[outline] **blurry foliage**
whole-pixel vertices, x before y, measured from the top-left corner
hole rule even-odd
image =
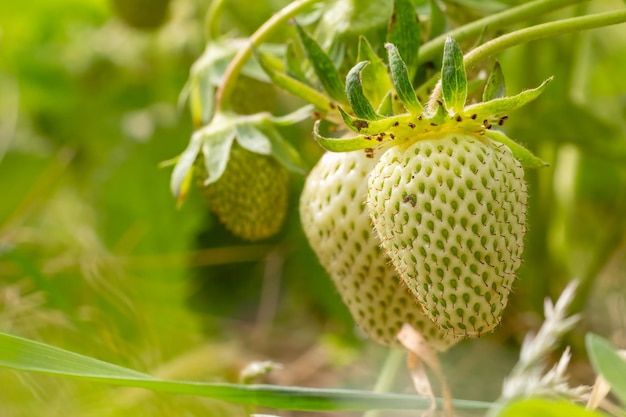
[[[3,1],[0,11],[0,329],[166,377],[236,380],[238,371],[252,360],[270,358],[288,364],[271,382],[316,385],[369,385],[383,350],[362,341],[340,299],[304,239],[297,214],[297,200],[304,178],[293,176],[290,215],[280,235],[258,244],[243,243],[230,235],[203,206],[198,195],[192,195],[179,211],[168,189],[170,170],[157,167],[185,147],[193,127],[187,109],[176,106],[191,66],[204,50],[204,16],[210,0],[172,0],[164,25],[153,31],[137,30],[123,23],[107,0],[24,0],[17,2]],[[626,228],[626,41],[623,25],[519,46],[499,56],[510,92],[517,92],[555,74],[555,80],[540,100],[515,113],[504,129],[552,164],[550,168],[528,173],[531,194],[525,263],[502,326],[493,334],[456,346],[444,359],[455,395],[468,398],[495,398],[525,331],[538,325],[544,297],[557,295],[574,276],[583,281],[575,309],[585,311],[585,324],[574,333],[575,358],[581,354],[584,331],[600,324],[602,333],[624,345]],[[194,398],[175,397],[4,372],[0,372],[0,416],[114,415],[153,416],[182,415],[245,416],[242,408]],[[226,1],[222,31],[247,37],[286,0],[252,1]],[[441,1],[449,8],[451,28],[519,1]],[[337,12],[319,23],[317,36],[339,55],[357,40],[349,26],[337,29]],[[310,140],[310,123],[286,131],[311,166],[322,152]],[[383,36],[388,15],[369,3],[382,24],[370,36]],[[281,106],[289,100],[271,88],[267,95]],[[413,1],[419,11],[428,10],[428,1]],[[314,9],[302,22],[319,18]],[[344,2],[337,7],[352,8],[356,2]],[[255,112],[255,97],[247,105]],[[582,367],[581,380],[589,376]]]

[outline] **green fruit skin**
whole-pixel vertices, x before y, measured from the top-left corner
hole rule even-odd
[[[365,205],[367,190],[367,177],[376,163],[375,159],[368,159],[362,151],[345,153],[328,152],[322,156],[307,178],[300,200],[300,211],[301,221],[305,234],[322,265],[330,276],[357,324],[371,339],[383,345],[398,346],[396,336],[403,323],[408,323],[423,334],[435,349],[445,350],[458,340],[439,331],[431,320],[425,316],[415,298],[401,282],[381,250]]]
[[[472,135],[451,133],[437,138],[417,141],[387,149],[369,177],[368,209],[383,247],[402,279],[417,297],[425,312],[442,330],[464,337],[477,337],[492,330],[499,324],[517,271],[522,261],[527,195],[527,189],[522,168],[507,146]]]
[[[155,29],[161,26],[165,21],[168,15],[170,0],[112,0],[112,6],[117,15],[121,19],[128,25],[134,28],[145,30]]]
[[[283,225],[288,209],[289,181],[289,171],[272,157],[251,152],[234,143],[230,153],[230,158],[222,177],[214,183],[201,187],[201,193],[207,204],[229,231],[244,240],[255,241],[268,238],[278,233]]]

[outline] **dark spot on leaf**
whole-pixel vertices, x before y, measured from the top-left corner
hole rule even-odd
[[[363,129],[365,129],[369,127],[369,123],[367,121],[363,120],[356,120],[353,122],[353,126],[359,131]]]

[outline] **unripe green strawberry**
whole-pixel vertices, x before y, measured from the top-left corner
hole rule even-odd
[[[521,263],[524,236],[527,193],[523,169],[506,145],[476,135],[449,132],[391,147],[383,155],[369,177],[368,209],[384,249],[404,282],[417,297],[427,315],[442,329],[459,336],[474,337],[492,330],[499,324],[517,270]]]
[[[231,148],[230,155],[225,171],[218,181],[207,186],[201,186],[201,192],[210,208],[215,212],[221,222],[235,235],[243,239],[253,241],[271,237],[279,231],[285,219],[288,207],[289,175],[287,169],[271,156],[254,153],[243,148],[235,142]]]
[[[168,12],[170,0],[112,0],[112,5],[116,13],[125,23],[134,28],[146,30],[155,29],[162,25],[166,20]]]
[[[344,301],[358,325],[374,340],[385,345],[397,345],[396,335],[404,322],[419,330],[436,349],[443,350],[452,345],[456,340],[453,336],[444,334],[423,313],[415,298],[401,282],[379,247],[380,243],[375,233],[365,205],[367,190],[367,177],[377,161],[357,151],[348,153],[325,153],[309,174],[300,199],[300,212],[303,229],[320,262],[332,279]]]

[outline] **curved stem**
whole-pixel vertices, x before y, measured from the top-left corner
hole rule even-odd
[[[491,55],[517,45],[549,37],[618,24],[626,22],[626,9],[614,11],[579,17],[570,18],[529,27],[503,35],[488,42],[467,53],[464,58],[465,67],[468,68]]]
[[[467,69],[490,56],[514,46],[545,38],[576,32],[618,24],[622,23],[626,23],[626,8],[618,11],[614,11],[579,17],[570,18],[529,27],[500,36],[482,45],[467,53],[464,57],[464,66]],[[433,86],[438,82],[439,74],[436,74],[416,89],[417,93],[422,95],[426,94],[429,87]]]
[[[441,53],[447,36],[451,36],[457,41],[461,41],[478,35],[486,29],[495,30],[501,29],[511,24],[516,23],[534,17],[544,15],[542,14],[588,0],[537,0],[515,7],[503,11],[483,18],[462,26],[435,38],[423,44],[419,50],[418,61],[419,65],[434,59]]]
[[[309,6],[323,0],[296,0],[285,7],[275,14],[269,19],[253,34],[249,38],[249,44],[238,52],[229,64],[224,75],[223,83],[218,89],[216,93],[217,110],[223,110],[228,107],[228,102],[236,81],[244,65],[252,54],[253,48],[257,47],[268,38],[285,23],[294,16]]]
[[[221,16],[225,0],[213,0],[207,13],[205,22],[206,36],[208,40],[213,40],[218,39],[221,33],[220,28],[220,22],[219,20]]]

